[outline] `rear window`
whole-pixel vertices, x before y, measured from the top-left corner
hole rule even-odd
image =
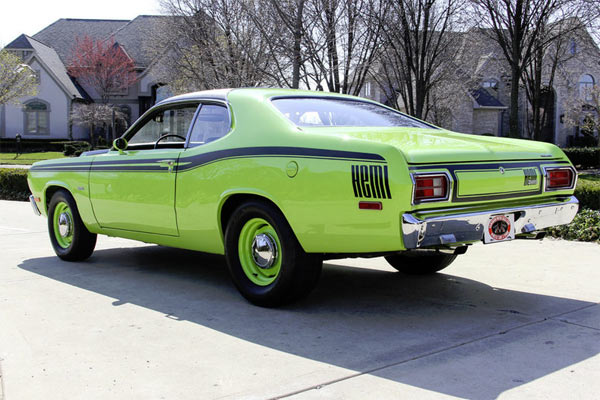
[[[435,127],[421,122],[408,116],[373,103],[354,100],[334,98],[280,98],[271,100],[277,109],[298,126],[312,126],[316,127],[335,126],[360,127],[400,127],[433,128]]]

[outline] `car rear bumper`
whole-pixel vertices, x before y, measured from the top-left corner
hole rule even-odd
[[[493,215],[515,214],[515,234],[528,234],[548,227],[570,223],[578,212],[579,202],[573,195],[565,201],[546,204],[509,208],[504,208],[487,211],[468,213],[460,213],[448,215],[428,217],[406,213],[402,215],[402,230],[404,245],[406,249],[447,246],[479,241],[483,239],[484,229]]]

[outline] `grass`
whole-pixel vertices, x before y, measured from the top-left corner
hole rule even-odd
[[[0,164],[27,165],[33,164],[34,162],[43,160],[61,158],[65,158],[62,152],[38,152],[36,153],[26,153],[17,155],[16,153],[0,153]]]

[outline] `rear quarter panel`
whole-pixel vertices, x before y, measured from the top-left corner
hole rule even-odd
[[[370,153],[382,156],[388,169],[391,198],[381,199],[355,197],[352,178],[352,166],[374,165],[367,160],[342,159],[334,157],[273,156],[243,157],[224,159],[183,172],[178,173],[176,195],[178,225],[182,239],[192,246],[202,246],[200,250],[223,254],[223,244],[219,209],[231,195],[240,193],[255,194],[270,200],[278,206],[290,224],[304,250],[308,252],[352,253],[402,250],[400,230],[400,210],[410,206],[411,182],[406,163],[400,153],[390,146],[338,135],[322,135],[304,132],[296,127],[275,109],[267,99],[236,96],[234,91],[230,96],[230,106],[234,115],[234,131],[222,139],[185,151],[180,158],[180,164],[196,154],[232,148],[263,147],[285,147],[293,149],[324,149],[337,151]],[[358,210],[359,200],[374,200],[383,202],[383,210]],[[298,172],[293,178],[286,173],[290,161],[298,164]]]

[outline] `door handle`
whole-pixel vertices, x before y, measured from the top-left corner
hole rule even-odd
[[[173,172],[173,169],[175,165],[175,161],[173,160],[160,160],[156,162],[162,167],[167,167],[169,172]]]

